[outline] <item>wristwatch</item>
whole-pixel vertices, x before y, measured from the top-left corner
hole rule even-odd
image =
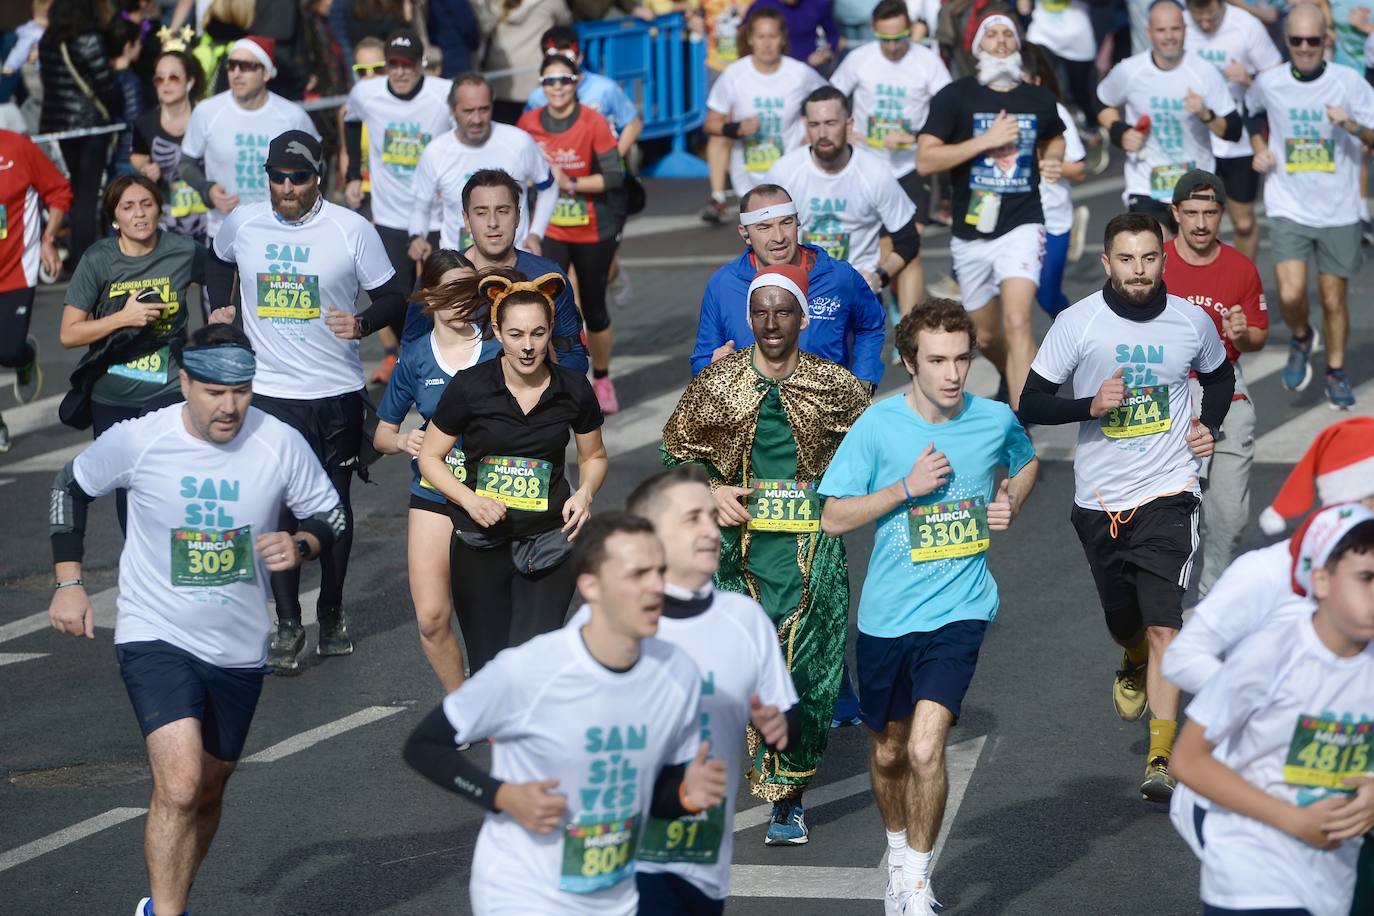
[[[359,339],[366,337],[372,333],[373,329],[369,319],[361,315],[355,316],[355,325],[357,329]]]
[[[880,264],[874,271],[880,281],[880,288],[886,288],[889,284],[891,280],[891,276]]]
[[[303,538],[296,538],[294,542],[298,554],[301,560],[306,560],[310,553],[310,544]]]

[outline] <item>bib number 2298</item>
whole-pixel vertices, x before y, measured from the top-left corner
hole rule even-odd
[[[551,463],[542,460],[502,456],[489,456],[482,459],[478,472],[477,494],[501,502],[509,508],[535,512],[543,512],[548,510],[548,493],[551,475]]]

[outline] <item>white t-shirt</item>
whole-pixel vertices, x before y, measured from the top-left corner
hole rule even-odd
[[[1185,299],[1169,295],[1163,313],[1143,323],[1116,316],[1099,290],[1061,312],[1048,332],[1031,367],[1034,372],[1056,385],[1072,379],[1072,398],[1094,397],[1104,381],[1123,368],[1128,400],[1099,419],[1080,422],[1075,461],[1075,503],[1084,509],[1101,510],[1098,494],[1109,511],[1128,510],[1159,495],[1186,489],[1197,494],[1200,463],[1185,444],[1192,414],[1188,379],[1189,371],[1214,372],[1227,357],[1217,331],[1207,314]]]
[[[1251,76],[1282,64],[1282,58],[1264,24],[1250,12],[1230,4],[1222,4],[1223,18],[1214,32],[1210,34],[1199,28],[1189,13],[1185,10],[1186,48],[1214,65],[1225,80],[1224,70],[1233,60],[1242,64]],[[1248,131],[1243,129],[1240,140],[1231,142],[1212,135],[1211,142],[1214,156],[1218,158],[1237,158],[1253,156]],[[1244,97],[1246,87],[1228,80],[1228,89],[1239,108]]]
[[[252,384],[254,392],[272,397],[301,400],[332,397],[364,388],[358,340],[341,340],[325,325],[323,317],[331,308],[354,314],[360,290],[378,288],[395,274],[376,229],[357,213],[324,200],[318,213],[301,225],[281,222],[268,202],[238,207],[226,220],[213,245],[216,257],[237,264],[244,328],[257,352],[257,373]]]
[[[915,216],[915,207],[892,173],[886,160],[854,146],[849,163],[838,174],[824,172],[812,159],[810,146],[803,146],[787,154],[770,169],[765,180],[786,188],[796,204],[802,232],[800,241],[823,248],[833,258],[850,262],[854,267],[873,271],[879,264],[879,230],[885,228],[891,234],[911,224]]]
[[[764,181],[764,175],[781,157],[804,142],[804,126],[801,119],[802,102],[811,92],[826,84],[826,80],[806,64],[788,57],[781,58],[779,68],[774,73],[764,74],[756,70],[751,54],[731,64],[718,77],[710,90],[707,101],[708,109],[725,115],[727,121],[739,122],[757,116],[760,123],[757,133],[732,143],[730,166],[731,182],[736,194],[741,195]]]
[[[1184,101],[1189,89],[1202,97],[1205,106],[1221,118],[1236,110],[1236,103],[1216,68],[1193,52],[1186,52],[1179,64],[1170,70],[1161,70],[1153,63],[1152,52],[1147,50],[1118,63],[1098,86],[1098,97],[1106,106],[1123,107],[1126,126],[1135,127],[1142,115],[1149,115],[1152,124],[1144,146],[1137,153],[1127,153],[1125,195],[1146,195],[1165,203],[1171,202],[1173,189],[1179,178],[1193,167],[1211,171],[1215,168],[1211,142],[1212,134],[1199,118],[1184,109]]]
[[[413,219],[411,187],[422,152],[433,139],[455,129],[447,101],[452,82],[438,77],[426,76],[414,97],[406,100],[395,97],[386,79],[359,80],[351,89],[345,109],[345,121],[363,122],[367,126],[372,215],[375,225],[405,230]],[[426,232],[439,229],[438,213],[432,213]]]
[[[490,168],[504,170],[523,186],[528,183],[543,185],[552,180],[547,161],[531,136],[521,129],[503,123],[493,123],[490,137],[482,147],[467,146],[459,140],[455,131],[451,130],[434,139],[421,155],[412,186],[413,197],[409,225],[411,235],[421,235],[426,228],[423,217],[426,201],[437,201],[441,209],[440,247],[464,252],[472,243],[466,228],[462,203],[462,190],[475,171]],[[529,233],[529,213],[522,194],[519,222],[515,238],[521,244]]]
[[[555,779],[568,804],[562,825],[550,834],[531,834],[505,813],[487,813],[476,842],[469,887],[474,912],[631,916],[637,909],[633,851],[648,816],[652,790],[661,768],[693,759],[699,743],[701,675],[686,653],[659,639],[642,640],[640,658],[628,672],[615,673],[599,664],[587,651],[578,622],[504,651],[443,701],[443,708],[461,743],[493,738],[491,775],[501,781],[517,783]]]
[[[1093,60],[1099,52],[1090,17],[1088,4],[1082,0],[1036,0],[1027,34],[1028,40],[1043,47],[1064,60],[1079,62]]]
[[[303,130],[318,139],[319,135],[308,115],[299,105],[268,91],[265,105],[253,110],[243,109],[236,104],[230,91],[225,91],[202,102],[193,109],[181,147],[183,156],[204,160],[204,172],[209,182],[221,185],[225,191],[240,198],[239,206],[269,200],[269,187],[264,166],[271,140],[289,130]],[[216,237],[227,216],[212,206],[208,206],[207,234],[211,240]]]
[[[186,427],[181,403],[112,426],[72,462],[75,479],[85,493],[96,498],[118,488],[128,489],[128,529],[120,559],[115,644],[161,639],[221,668],[253,668],[265,665],[271,622],[266,606],[269,572],[253,546],[258,535],[279,530],[278,518],[283,504],[301,519],[339,507],[340,499],[311,449],[297,431],[256,408],[249,408],[238,436],[222,446],[194,437]]]
[[[1352,658],[1339,658],[1319,640],[1308,616],[1281,626],[1271,626],[1242,643],[1186,709],[1187,716],[1204,728],[1207,740],[1225,748],[1220,758],[1250,784],[1275,797],[1304,806],[1327,796],[1328,790],[1305,785],[1302,770],[1321,766],[1321,748],[1341,745],[1317,739],[1317,733],[1341,738],[1340,726],[1374,719],[1374,644]],[[1320,851],[1279,830],[1213,803],[1205,821],[1205,844],[1202,857],[1201,899],[1209,905],[1230,909],[1305,908],[1315,916],[1346,916],[1350,911],[1361,839],[1346,840],[1334,851]]]
[[[1350,225],[1360,221],[1362,200],[1359,190],[1359,165],[1364,149],[1359,139],[1330,121],[1326,106],[1341,106],[1357,123],[1374,126],[1374,90],[1355,70],[1336,64],[1327,64],[1323,73],[1311,82],[1298,82],[1287,67],[1275,68],[1259,75],[1245,97],[1246,107],[1251,113],[1267,112],[1269,127],[1269,148],[1276,166],[1265,176],[1264,199],[1267,216],[1286,218],[1310,228],[1327,228]]]
[[[1061,235],[1071,231],[1073,220],[1073,206],[1071,184],[1066,178],[1054,182],[1040,181],[1039,190],[1047,235]],[[1070,127],[1073,123],[1070,113],[1062,103],[1055,103],[1061,121],[1070,128],[1064,132],[1065,145],[1064,162],[1081,162],[1087,155],[1078,131]]]
[[[926,121],[931,98],[952,79],[939,55],[921,45],[912,43],[901,61],[893,63],[882,54],[880,44],[875,41],[860,46],[845,56],[831,78],[831,84],[852,98],[854,130],[865,139],[876,155],[888,157],[894,176],[903,177],[915,169],[915,145],[885,150],[883,143],[885,134],[896,129],[917,136]]]

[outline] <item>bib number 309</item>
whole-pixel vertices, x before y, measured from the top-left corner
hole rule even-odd
[[[238,583],[250,583],[256,579],[250,526],[221,531],[180,528],[171,530],[171,579],[173,587],[221,587]]]

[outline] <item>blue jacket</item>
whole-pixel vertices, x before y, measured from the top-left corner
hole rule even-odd
[[[803,264],[814,257],[809,272],[810,321],[799,337],[801,349],[844,366],[862,380],[877,386],[884,371],[883,346],[887,323],[886,311],[863,277],[847,262],[834,260],[820,248],[802,244]],[[755,343],[747,313],[747,289],[757,272],[752,251],[747,249],[740,257],[717,270],[708,281],[702,300],[697,339],[691,362],[693,376],[710,364],[713,351],[730,339],[741,349]]]
[[[474,69],[472,56],[480,46],[483,35],[469,0],[430,0],[428,22],[430,40],[443,52],[442,75],[447,80]]]

